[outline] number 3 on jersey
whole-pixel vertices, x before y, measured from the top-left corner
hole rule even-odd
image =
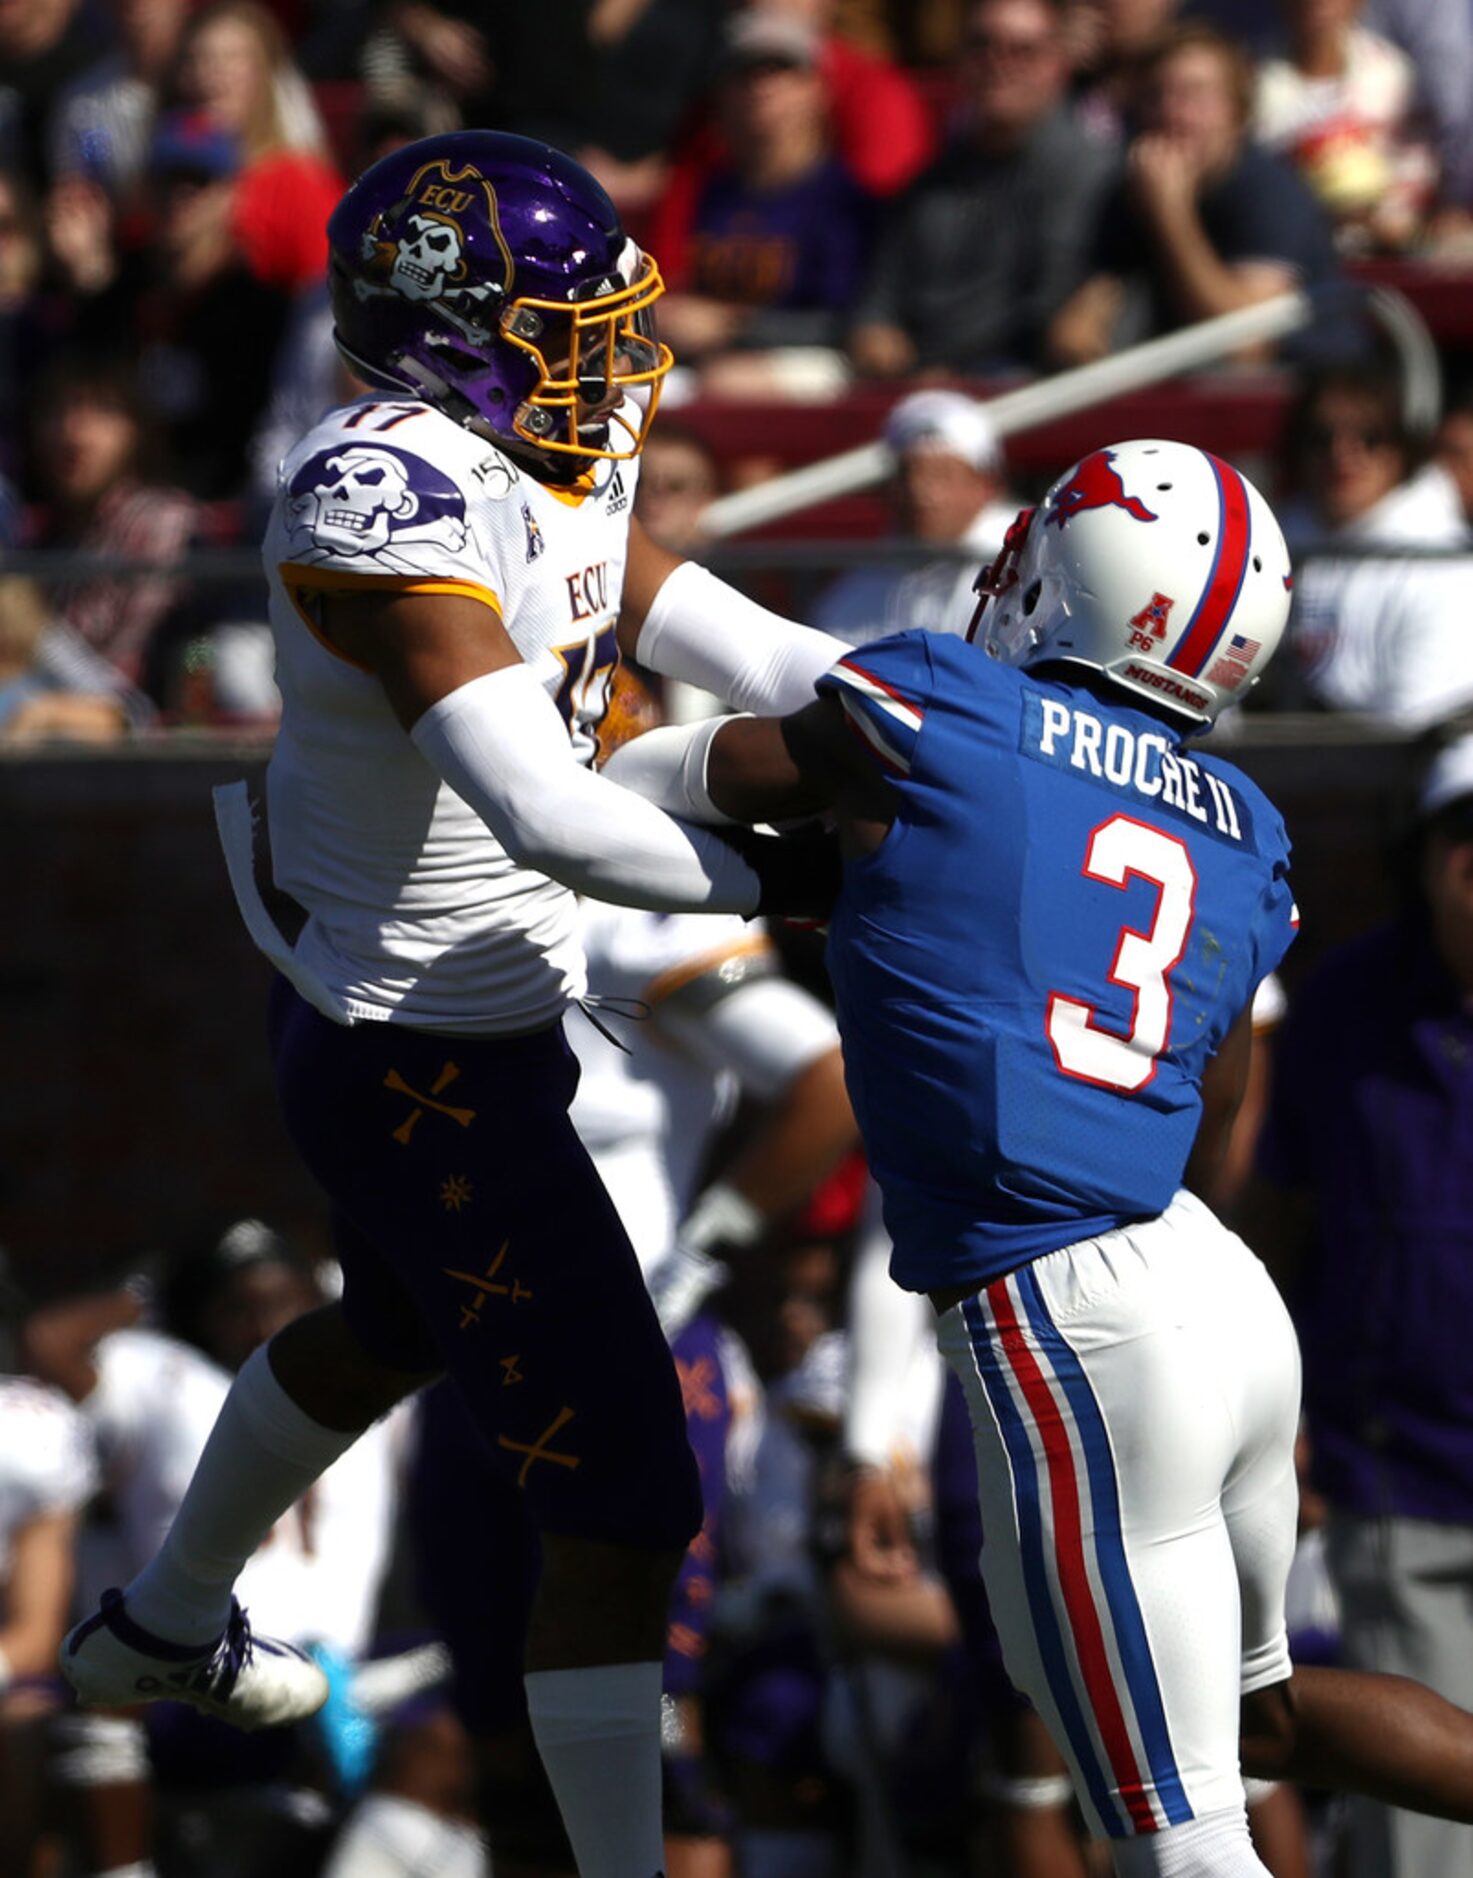
[[[1156,911],[1148,932],[1122,927],[1108,978],[1133,993],[1132,1021],[1124,1036],[1100,1027],[1092,1005],[1055,992],[1049,996],[1045,1026],[1058,1068],[1066,1074],[1115,1091],[1137,1092],[1150,1081],[1169,1037],[1172,1008],[1169,974],[1184,954],[1194,910],[1197,876],[1184,840],[1125,815],[1113,816],[1090,833],[1083,869],[1084,877],[1121,890],[1134,878],[1149,881],[1158,888]]]

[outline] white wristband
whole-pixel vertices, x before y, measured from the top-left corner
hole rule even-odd
[[[717,1244],[743,1247],[754,1243],[766,1229],[767,1219],[756,1206],[736,1189],[723,1183],[715,1183],[702,1191],[678,1229],[678,1241],[689,1251],[705,1251]]]
[[[755,912],[760,894],[757,876],[743,859],[711,833],[676,822],[649,802],[575,763],[565,728],[548,695],[529,667],[520,663],[475,678],[436,702],[414,725],[411,739],[440,776],[483,818],[512,860],[598,898],[661,911]]]
[[[602,769],[605,776],[659,806],[667,812],[700,823],[721,825],[735,821],[713,804],[707,786],[706,775],[711,745],[717,732],[734,718],[718,715],[681,726],[664,726],[637,736],[616,750]]]
[[[0,1696],[6,1691],[14,1681],[14,1672],[12,1664],[3,1649],[0,1649]]]
[[[635,654],[640,662],[669,677],[685,680],[727,701],[739,711],[779,717],[801,709],[814,701],[816,681],[852,648],[838,639],[791,621],[757,604],[694,562],[685,561],[670,574],[658,590],[639,633]]]
[[[1072,1800],[1074,1791],[1072,1780],[1067,1774],[1040,1776],[1010,1776],[996,1772],[983,1773],[980,1784],[985,1795],[996,1802],[1019,1810],[1034,1811],[1065,1806]]]

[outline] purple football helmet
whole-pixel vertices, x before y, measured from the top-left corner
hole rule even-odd
[[[651,309],[665,289],[657,268],[626,235],[607,193],[580,165],[546,144],[500,132],[470,130],[426,138],[393,152],[372,166],[350,188],[329,219],[329,277],[337,345],[352,369],[375,387],[412,394],[494,443],[582,457],[630,458],[639,452],[673,356],[655,337]]]

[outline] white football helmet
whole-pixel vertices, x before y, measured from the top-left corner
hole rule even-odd
[[[982,597],[969,634],[1002,663],[1023,667],[1059,660],[1090,668],[1199,726],[1210,724],[1223,707],[1252,688],[1280,642],[1290,608],[1291,569],[1284,537],[1265,499],[1233,466],[1196,447],[1166,440],[1136,440],[1093,451],[1054,483],[1039,506],[1020,513],[996,562],[979,576],[975,589]]]

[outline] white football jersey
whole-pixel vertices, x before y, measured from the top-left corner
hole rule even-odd
[[[118,1330],[102,1338],[93,1349],[94,1386],[80,1406],[95,1443],[111,1518],[87,1528],[79,1545],[80,1600],[85,1609],[106,1586],[124,1583],[156,1552],[169,1528],[230,1385],[226,1372],[192,1347],[147,1328]]]
[[[1324,539],[1298,570],[1287,641],[1314,701],[1330,710],[1364,712],[1410,734],[1473,704],[1473,636],[1467,629],[1467,595],[1473,564],[1467,528],[1454,490],[1442,466],[1431,464],[1391,491],[1369,510]],[[1331,544],[1344,540],[1352,553],[1337,557]],[[1428,549],[1449,551],[1420,557]]]
[[[671,1250],[680,1221],[690,1209],[716,1129],[729,1117],[740,1092],[771,1101],[802,1068],[838,1043],[833,1017],[817,1000],[780,976],[775,953],[763,928],[734,915],[651,912],[588,900],[580,907],[591,994],[612,1004],[606,1020],[619,1043],[611,1042],[590,1023],[576,1022],[569,1033],[583,1070],[570,1116],[618,1210],[646,1273]]]
[[[57,1391],[27,1378],[3,1375],[0,1379],[0,1605],[3,1609],[3,1587],[10,1570],[12,1545],[19,1530],[41,1515],[78,1511],[95,1488],[95,1471],[91,1443],[84,1423],[70,1403]]]
[[[966,635],[978,605],[974,585],[980,569],[996,559],[1020,505],[1012,500],[989,502],[980,510],[956,545],[967,552],[964,559],[946,558],[919,564],[858,567],[839,577],[817,599],[809,623],[857,647],[900,631],[917,630]]]
[[[738,1080],[657,1036],[651,1018],[667,991],[699,972],[772,958],[767,935],[733,915],[684,914],[664,915],[589,901],[581,907],[583,939],[588,954],[590,987],[596,998],[616,1001],[605,1021],[619,1040],[618,1045],[577,1019],[569,1030],[583,1073],[570,1115],[610,1194],[646,1271],[670,1250],[679,1219],[688,1208],[714,1132],[733,1110]],[[617,1014],[621,1005],[627,1010],[648,1006],[651,1014],[634,1023]]]
[[[235,1590],[263,1629],[300,1644],[320,1643],[349,1658],[359,1656],[372,1642],[380,1592],[388,1565],[399,1495],[402,1456],[408,1423],[408,1404],[400,1404],[364,1432],[275,1525],[243,1570]]]
[[[91,1608],[104,1587],[128,1581],[157,1550],[174,1518],[231,1383],[230,1374],[192,1346],[150,1329],[128,1329],[104,1336],[92,1352],[97,1381],[80,1408],[95,1440],[111,1519],[85,1528],[79,1546],[79,1609]],[[403,1418],[397,1410],[371,1427],[277,1523],[245,1567],[236,1591],[262,1628],[297,1642],[322,1641],[351,1656],[368,1643],[392,1532]]]
[[[358,590],[456,594],[491,606],[566,720],[576,755],[590,761],[611,683],[637,461],[600,461],[574,486],[556,489],[526,476],[508,456],[422,403],[373,397],[329,413],[283,461],[265,548],[282,720],[267,778],[273,880],[307,911],[292,955],[304,978],[323,987],[322,1005],[343,1021],[388,1020],[457,1032],[511,1033],[553,1021],[584,987],[574,897],[566,888],[512,862],[484,822],[438,776],[396,719],[378,678],[334,649],[318,630],[322,594]]]

